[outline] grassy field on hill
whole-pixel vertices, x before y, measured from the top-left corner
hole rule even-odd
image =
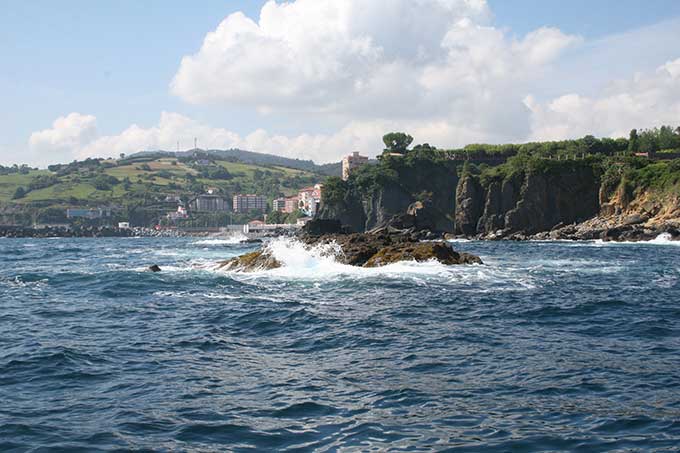
[[[105,204],[144,203],[159,202],[168,195],[188,197],[202,193],[209,188],[217,188],[225,196],[230,197],[237,193],[254,193],[264,195],[271,199],[294,194],[301,188],[323,180],[325,176],[306,171],[277,166],[270,167],[223,160],[215,160],[208,162],[182,161],[168,157],[140,163],[124,163],[120,166],[114,161],[95,161],[54,167],[53,171],[43,170],[31,170],[24,174],[20,173],[0,175],[0,204],[27,205],[37,203],[43,206],[89,206]],[[19,188],[25,192],[24,196],[16,197]]]

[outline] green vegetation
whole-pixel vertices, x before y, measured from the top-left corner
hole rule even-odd
[[[555,173],[575,172],[587,167],[592,169],[594,175],[601,178],[607,190],[615,190],[624,183],[638,190],[650,189],[658,191],[680,193],[680,160],[664,160],[669,153],[680,154],[680,128],[663,127],[631,132],[629,138],[597,138],[591,135],[579,139],[558,141],[492,145],[488,144],[472,144],[460,149],[448,150],[437,149],[427,144],[417,145],[409,150],[412,139],[408,134],[396,132],[388,134],[383,138],[386,148],[376,165],[368,165],[355,170],[347,182],[337,178],[328,178],[324,187],[323,198],[324,203],[339,206],[347,205],[349,199],[360,194],[367,195],[385,187],[397,186],[420,200],[437,188],[435,181],[441,181],[468,173],[476,175],[485,186],[494,181],[501,182],[533,173]],[[649,153],[649,157],[635,157],[634,153]]]
[[[408,148],[413,142],[413,137],[407,134],[400,132],[394,132],[386,134],[383,138],[383,141],[386,147],[384,152],[389,153],[397,153],[402,154],[406,153]]]

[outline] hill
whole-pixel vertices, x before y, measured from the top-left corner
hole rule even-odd
[[[46,170],[31,169],[27,167],[2,168],[0,172],[0,224],[54,223],[65,222],[65,208],[114,207],[123,221],[133,218],[143,225],[151,224],[161,216],[177,208],[177,200],[187,201],[211,188],[228,200],[236,194],[247,193],[262,195],[270,202],[275,198],[297,194],[300,189],[323,181],[326,177],[312,165],[313,171],[284,166],[292,161],[271,159],[267,164],[240,161],[235,155],[216,152],[182,153],[146,152],[115,160],[94,159],[51,166]]]
[[[284,157],[271,154],[261,153],[237,149],[219,150],[213,149],[211,150],[192,150],[175,152],[171,151],[145,151],[133,154],[127,159],[143,159],[149,157],[166,157],[183,158],[199,156],[211,156],[212,158],[230,161],[235,161],[256,166],[277,167],[284,167],[331,176],[340,176],[341,172],[341,162],[319,165],[310,160],[303,160]]]

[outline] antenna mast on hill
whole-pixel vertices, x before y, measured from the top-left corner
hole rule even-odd
[[[194,149],[198,149],[197,146],[197,139],[195,136],[194,141]]]

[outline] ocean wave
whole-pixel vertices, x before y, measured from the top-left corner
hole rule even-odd
[[[279,268],[246,273],[235,271],[227,271],[233,278],[246,282],[258,282],[263,279],[276,280],[324,282],[332,283],[339,279],[350,280],[407,280],[416,285],[425,285],[436,283],[458,286],[462,289],[475,287],[478,292],[480,283],[487,285],[480,291],[517,290],[528,290],[536,288],[537,284],[532,277],[512,268],[482,265],[463,265],[447,266],[433,259],[425,262],[403,261],[376,268],[365,268],[341,263],[338,258],[342,252],[339,246],[333,243],[309,247],[296,239],[278,238],[269,243],[264,247],[283,265]]]
[[[193,241],[193,245],[208,246],[236,245],[240,244],[244,241],[249,240],[246,236],[242,234],[232,236],[225,238],[215,238],[202,240],[194,242]]]

